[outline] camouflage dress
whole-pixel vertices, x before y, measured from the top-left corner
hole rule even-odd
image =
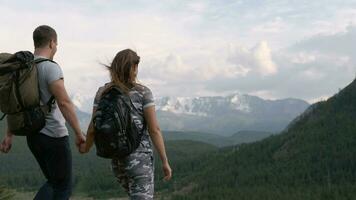
[[[112,159],[112,170],[115,176],[120,184],[125,190],[131,199],[138,200],[149,200],[153,199],[154,187],[154,163],[152,145],[148,132],[146,127],[143,133],[142,140],[138,148],[132,153],[128,156],[123,159]],[[155,105],[152,93],[149,88],[140,84],[138,84],[130,90],[129,95],[134,105],[138,111],[141,116],[137,116],[139,120],[135,120],[139,128],[144,128],[144,119],[143,110],[148,107]],[[98,103],[101,94],[105,88],[105,86],[99,88],[94,101],[94,107],[96,107]]]

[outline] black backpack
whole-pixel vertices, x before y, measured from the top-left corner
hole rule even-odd
[[[140,117],[135,107],[132,103],[130,97],[122,92],[118,87],[112,86],[103,93],[98,103],[97,109],[93,117],[93,123],[95,131],[94,136],[94,140],[97,151],[97,156],[105,158],[121,158],[125,157],[137,149],[141,141],[142,135],[142,131],[145,130],[145,124],[141,132],[135,121]]]

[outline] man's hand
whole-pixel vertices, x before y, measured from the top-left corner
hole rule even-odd
[[[12,144],[12,135],[10,134],[6,134],[6,135],[3,140],[1,144],[0,145],[0,151],[4,153],[8,153],[10,151]]]
[[[80,149],[81,146],[84,142],[85,144],[86,139],[84,135],[82,133],[78,133],[77,135],[76,133],[76,138],[75,142],[78,149]]]

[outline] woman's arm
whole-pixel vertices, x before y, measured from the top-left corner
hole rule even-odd
[[[93,124],[93,117],[96,110],[96,108],[93,108],[93,111],[91,120],[89,125],[88,128],[86,136],[86,142],[81,147],[80,153],[81,151],[81,153],[85,153],[89,152],[89,151],[93,144],[94,140],[94,134],[95,130]]]
[[[169,180],[170,179],[172,175],[172,171],[170,167],[166,153],[163,137],[156,117],[155,106],[150,106],[144,109],[144,116],[146,120],[148,127],[149,133],[153,143],[159,155],[162,162],[162,165],[165,176],[164,178],[165,180]]]
[[[92,121],[91,121],[87,131],[87,136],[85,146],[85,152],[89,152],[89,151],[93,144],[94,140],[94,130],[95,132],[93,125]]]

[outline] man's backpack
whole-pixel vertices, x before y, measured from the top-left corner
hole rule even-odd
[[[19,135],[24,136],[39,132],[45,125],[45,116],[51,109],[52,103],[54,103],[54,97],[52,96],[46,105],[41,105],[40,100],[39,85],[38,81],[37,64],[44,61],[55,62],[51,60],[42,58],[34,60],[34,56],[31,52],[25,51],[21,51],[14,54],[2,53],[0,55],[0,110],[3,114],[1,121],[7,114],[7,122],[9,131],[15,135]]]
[[[94,136],[94,140],[96,147],[98,156],[105,158],[122,158],[128,155],[138,148],[142,137],[142,132],[145,129],[145,125],[141,131],[135,121],[135,120],[139,120],[140,117],[129,96],[125,94],[116,86],[112,86],[104,91],[98,103],[97,109],[93,118],[93,123],[95,131]]]

